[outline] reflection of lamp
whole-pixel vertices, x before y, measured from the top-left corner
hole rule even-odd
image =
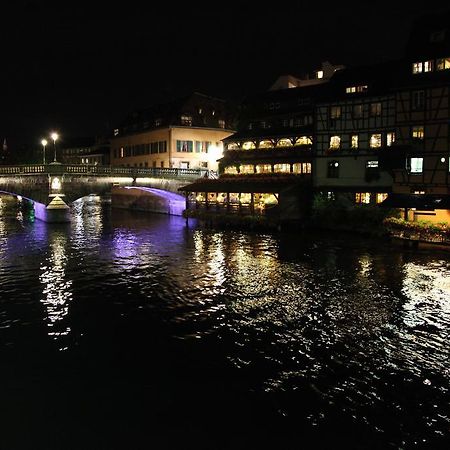
[[[41,142],[41,143],[43,147],[43,162],[44,166],[46,164],[45,151],[48,141],[46,139],[42,139]]]
[[[57,133],[55,132],[54,131],[51,135],[52,141],[53,139],[54,149],[54,162],[58,161],[56,159],[56,141],[58,138],[59,137]]]
[[[52,179],[51,185],[51,189],[54,190],[59,191],[61,188],[61,182],[58,177],[56,177]]]

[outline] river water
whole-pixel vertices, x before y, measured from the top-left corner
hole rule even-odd
[[[0,198],[0,449],[195,449],[445,448],[449,442],[450,412],[449,407],[450,253],[435,249],[415,250],[346,235],[286,233],[270,234],[202,229],[191,221],[188,227],[182,218],[111,209],[110,205],[89,197],[75,205],[71,224],[47,224],[33,219],[28,210],[16,206],[17,201],[4,197]]]

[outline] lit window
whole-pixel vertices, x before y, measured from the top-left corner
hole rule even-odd
[[[295,146],[308,145],[312,145],[312,137],[308,136],[299,136],[301,137],[297,137],[295,141]]]
[[[422,126],[417,126],[412,128],[412,138],[415,139],[423,140],[424,138],[424,127]]]
[[[124,149],[122,146],[120,149],[120,158],[123,158],[124,156]]]
[[[330,118],[333,119],[337,119],[341,117],[341,106],[331,106],[330,109]]]
[[[177,140],[176,143],[177,148],[177,152],[187,152],[192,153],[193,151],[193,141],[181,140]],[[154,143],[152,143],[152,145],[156,144],[154,149],[158,149],[157,142]],[[152,149],[152,153],[157,153],[157,151],[154,152]]]
[[[272,171],[272,165],[270,164],[257,164],[256,167],[256,173],[271,173]]]
[[[302,163],[302,173],[310,174],[311,172],[311,163]]]
[[[429,72],[433,71],[434,60],[430,60],[429,61],[425,61],[423,66],[424,68],[424,72]]]
[[[318,79],[322,79],[324,75],[324,72],[321,70],[320,70],[316,72],[317,76]]]
[[[423,171],[423,158],[421,157],[414,157],[410,159],[410,172],[413,173],[422,173]]]
[[[281,138],[277,143],[277,147],[288,147],[292,146],[292,144],[291,140],[286,138]]]
[[[330,148],[333,149],[339,149],[340,147],[341,141],[341,137],[337,135],[330,137]]]
[[[351,135],[351,148],[355,149],[358,148],[359,144],[359,137],[356,133],[356,135]]]
[[[225,121],[226,120],[220,119],[218,121],[218,126],[221,128],[225,128]]]
[[[272,141],[268,140],[263,140],[259,142],[259,148],[270,148],[274,147]]]
[[[113,131],[114,135],[115,136],[119,135],[119,129],[114,129],[114,133]]]
[[[414,62],[412,66],[412,72],[413,74],[422,73],[423,69],[423,63],[421,62]]]
[[[363,203],[366,204],[370,204],[371,194],[370,192],[365,192],[363,193],[355,193],[355,203],[359,204]]]
[[[245,164],[247,165],[240,165],[239,170],[240,173],[243,174],[253,174],[254,172],[254,166],[249,164]]]
[[[239,147],[237,143],[235,142],[230,142],[226,144],[226,146],[227,150],[237,150]]]
[[[366,85],[360,85],[356,86],[346,87],[346,93],[360,93],[365,92],[368,90],[368,86]]]
[[[382,203],[382,202],[387,199],[388,195],[387,193],[377,193],[376,196],[376,203]]]
[[[295,163],[292,165],[292,169],[293,173],[300,174],[310,174],[311,172],[311,163]]]
[[[437,60],[437,70],[443,70],[450,69],[450,58],[441,58]]]
[[[225,166],[224,173],[227,174],[237,174],[238,172],[236,166],[227,166],[226,168]]]
[[[274,172],[277,173],[290,173],[290,164],[275,164],[274,167]]]
[[[356,91],[356,86],[350,86],[352,87],[347,87],[346,89],[346,93],[355,93]]]
[[[395,132],[388,132],[386,136],[386,145],[388,146],[392,146],[395,141]]]
[[[371,103],[370,106],[370,115],[373,116],[380,116],[381,114],[381,112],[382,106],[380,102],[375,102],[377,103]]]
[[[247,141],[242,144],[242,148],[245,150],[255,149],[255,143],[252,141]]]
[[[180,117],[181,125],[188,126],[192,126],[192,116],[183,115]]]
[[[370,148],[380,148],[382,145],[382,134],[380,133],[375,133],[377,134],[372,134],[370,137]]]
[[[198,109],[198,113],[200,116],[203,112],[203,109],[201,108]]]

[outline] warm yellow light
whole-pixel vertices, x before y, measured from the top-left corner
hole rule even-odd
[[[52,140],[55,141],[57,140],[59,136],[58,135],[57,133],[53,132],[51,135]]]
[[[45,147],[47,144],[48,143],[46,139],[42,139],[41,142],[41,144]]]

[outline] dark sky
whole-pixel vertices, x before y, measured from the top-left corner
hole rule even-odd
[[[332,9],[323,2],[273,2],[268,7],[261,2],[192,2],[181,7],[170,1],[122,1],[120,5],[111,2],[16,0],[13,6],[2,6],[0,48],[2,57],[0,65],[1,97],[0,139],[7,138],[11,148],[23,142],[37,142],[53,128],[70,137],[103,134],[131,110],[167,100],[194,90],[208,94],[240,100],[244,95],[267,89],[278,75],[286,73],[300,74],[314,70],[324,60],[349,65],[375,62],[401,57],[413,19],[424,13],[448,10],[446,1],[427,1],[424,7],[390,1],[362,2],[335,2],[341,9]]]

